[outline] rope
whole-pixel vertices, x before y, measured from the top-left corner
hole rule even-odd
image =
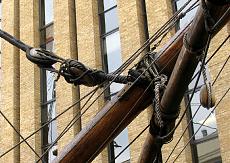
[[[207,120],[213,113],[214,111],[217,107],[222,101],[226,95],[227,95],[230,90],[230,88],[227,89],[227,90],[221,98],[217,104],[212,110],[206,118],[202,123],[195,133],[191,136],[189,140],[186,144],[182,149],[180,152],[176,157],[173,162],[174,162],[178,159],[181,154],[185,149],[191,141],[192,139],[204,124]]]
[[[181,135],[173,149],[168,157],[166,161],[167,163],[167,161],[175,150],[180,141],[188,128],[190,124],[198,112],[201,106],[200,104],[198,108],[192,117],[189,121],[186,127]],[[230,57],[230,54],[227,59],[223,65],[221,69],[215,79],[213,83],[212,82],[212,86],[213,86],[219,77],[221,73],[228,61]]]

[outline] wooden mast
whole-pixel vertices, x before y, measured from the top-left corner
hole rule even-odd
[[[200,59],[200,57],[204,50],[206,46],[208,39],[208,32],[205,26],[205,21],[204,10],[201,4],[192,23],[188,31],[185,36],[183,41],[183,45],[181,49],[175,65],[165,91],[161,100],[160,107],[161,111],[168,116],[177,114],[179,110],[179,106],[186,90],[187,90],[189,84],[196,68]],[[140,163],[144,163],[153,162],[156,155],[156,151],[150,150],[150,146],[153,150],[156,145],[157,140],[154,135],[148,134],[139,160]],[[208,1],[207,2],[207,6],[213,19],[217,22],[224,13],[228,11],[226,18],[223,22],[225,22],[221,27],[228,22],[230,18],[229,5],[222,6],[216,5]],[[170,122],[169,126],[171,131],[175,125],[175,119]],[[213,35],[221,29],[221,28],[217,29]],[[174,96],[176,92],[176,97]]]
[[[93,160],[113,138],[114,138],[144,109],[151,104],[152,95],[148,91],[144,92],[145,88],[141,88],[137,86],[129,88],[128,84],[112,101],[108,102],[105,106],[92,120],[66,147],[53,162],[62,162],[66,163],[77,162],[89,162]],[[192,76],[198,61],[196,56],[201,54],[195,54],[191,53],[191,48],[189,51],[183,46],[176,64],[176,59],[164,69],[163,73],[170,75],[174,66],[175,65],[175,67],[169,81],[168,85],[161,102],[161,108],[163,112],[169,114],[177,112],[177,107],[180,103],[184,93]],[[187,40],[190,46],[191,47],[196,50],[201,49],[206,45],[207,37],[207,33],[204,27],[204,16],[201,8],[200,8],[191,27],[187,36]],[[170,44],[167,44],[162,50],[161,55],[157,62],[158,67],[163,67],[173,56],[177,56],[183,44],[183,35],[187,29],[181,32],[177,36],[179,37],[174,37]],[[145,148],[147,147],[146,151],[142,152],[141,162],[148,162],[154,157],[153,152],[154,152],[155,140],[153,136],[149,134]],[[221,15],[226,11],[229,6],[217,6],[208,2],[207,3],[209,8],[214,19],[218,20]],[[229,14],[218,28],[217,31],[221,29],[224,24],[229,21]],[[178,96],[173,96],[173,92],[177,92]]]

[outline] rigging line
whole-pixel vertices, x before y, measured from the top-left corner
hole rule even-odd
[[[196,111],[189,121],[186,127],[178,140],[176,144],[171,152],[169,156],[169,158],[171,154],[172,156],[172,154],[175,150],[180,141],[183,137],[183,136],[188,128],[190,124],[198,112],[201,106],[200,104],[199,106],[196,110]],[[223,68],[226,64],[226,62],[225,62],[220,71],[222,71]],[[219,75],[217,75],[215,79],[215,82],[219,77]],[[213,81],[212,86],[215,84]],[[220,74],[219,72],[218,74]]]
[[[92,106],[104,92],[111,84],[115,79],[116,79],[117,75],[106,87],[98,96],[97,98],[96,96],[96,98],[89,106],[82,114],[82,115],[79,115],[81,116],[77,118],[72,124],[70,123],[67,125],[68,128],[66,132],[64,134],[68,131],[79,118]],[[143,72],[132,84],[132,86],[136,83],[141,76],[142,75],[145,73]],[[150,68],[154,62],[154,60],[151,65],[148,67]],[[171,60],[175,57],[171,57],[173,58],[169,61],[173,61]],[[167,65],[163,68],[161,69],[163,70]],[[70,127],[68,127],[69,126],[70,124]]]
[[[84,96],[80,99],[78,100],[73,104],[66,109],[58,115],[47,122],[38,129],[31,134],[24,139],[26,140],[28,139],[38,132],[43,128],[48,125],[55,120],[65,113],[80,102],[81,101],[91,94],[92,93],[98,89],[99,89],[99,86],[97,87],[93,90]],[[0,155],[0,159],[2,157],[18,146],[24,142],[26,141],[23,140],[21,141],[17,144],[11,148],[7,150],[7,151]]]
[[[112,82],[110,82],[106,87],[98,96],[98,97],[95,98],[93,102],[89,105],[83,113],[74,121],[75,118],[71,119],[73,120],[67,125],[68,126],[64,129],[68,128],[67,131],[62,130],[64,131],[61,132],[65,134],[73,125],[81,116],[83,116],[84,113],[93,105],[104,92]],[[145,74],[144,73],[147,69],[140,75],[139,76],[132,84],[129,89],[136,83],[141,76],[141,75]],[[56,138],[59,140],[63,135],[59,138],[60,137]],[[117,103],[116,101],[112,107]],[[40,157],[43,157],[44,153],[43,155]],[[41,159],[37,160],[37,163],[39,160]],[[152,65],[154,62],[153,60]],[[150,67],[151,66],[147,67],[150,68]],[[72,124],[70,123],[72,122],[73,122]],[[59,137],[61,135],[60,133]]]
[[[194,3],[194,6],[187,10],[190,11],[194,9],[199,6],[200,6],[200,4],[196,4],[196,6]]]
[[[186,110],[187,111],[189,107],[191,102],[196,90],[196,88],[199,82],[200,77],[202,73],[202,69],[203,69],[205,64],[205,60],[207,55],[208,48],[210,44],[211,39],[211,35],[209,35],[208,39],[204,52],[205,56],[203,58],[200,70],[198,76],[198,77],[194,86],[194,89],[193,90],[190,98],[188,104],[187,104],[185,109],[182,115],[175,126],[167,135],[162,137],[164,139],[170,136],[172,136],[170,135],[174,133],[174,132],[182,121],[182,120],[186,114]],[[169,158],[168,158],[165,163],[167,163],[167,162]]]
[[[193,124],[201,125],[208,128],[215,130],[217,130],[217,128],[216,127],[212,127],[201,123],[192,121]]]
[[[230,35],[228,35],[225,39],[219,46],[215,51],[209,58],[206,62],[205,64],[208,64],[209,62],[217,53],[223,46],[228,40],[230,37]],[[191,81],[195,79],[198,74],[198,71],[193,77],[191,80]]]
[[[206,62],[205,64],[209,63],[209,62],[216,54],[228,40],[230,37],[230,33],[225,39],[219,46],[215,51]]]
[[[57,141],[69,130],[80,117],[83,116],[86,111],[94,104],[97,99],[95,99],[83,113],[78,117],[76,117],[78,118],[74,120],[74,119],[67,125],[66,130],[67,131],[63,131],[63,135],[60,136]],[[131,87],[136,83],[141,76],[142,74],[143,76],[144,72],[136,79],[137,80],[133,82],[135,83],[132,83]],[[175,58],[173,56],[172,58],[161,71]],[[149,69],[154,62],[154,60],[149,67],[145,70],[146,73],[147,69]],[[113,107],[116,103],[112,106]],[[70,123],[73,122],[72,124]],[[99,95],[98,97],[100,97]],[[55,142],[56,144],[56,141]]]
[[[139,53],[138,52],[140,53],[144,51],[143,50],[140,52],[139,52],[144,46],[144,49],[146,49],[150,43],[151,41],[152,43],[151,39],[152,41],[155,37],[155,39],[161,35],[160,32],[162,33],[162,32],[166,26],[168,26],[176,17],[176,22],[179,18],[178,19],[178,14],[192,1],[190,0],[188,1],[176,12],[174,14],[164,25],[159,28],[161,29],[156,30],[158,31],[153,34],[155,35],[153,35],[148,39],[147,39],[141,47],[136,51],[134,53],[129,59],[114,72],[117,73],[123,69],[125,64],[127,64],[128,60],[131,59],[133,57],[137,58],[134,56]],[[197,1],[198,3],[198,0]]]
[[[126,116],[122,119],[115,129],[116,130],[119,126],[125,119],[135,106],[140,99],[145,93],[148,88],[149,87],[150,87],[153,82],[153,79],[151,82],[139,98],[134,105],[130,110]],[[138,79],[139,78],[153,65],[156,60],[156,59],[148,66],[150,67],[147,67],[143,73],[138,77],[134,83],[132,83],[132,84],[127,91],[135,84],[136,81],[137,83]],[[159,74],[171,63],[176,56],[175,54],[165,65],[159,72]],[[110,136],[108,137],[107,138],[104,142],[100,147],[103,146],[108,139],[113,133],[114,132],[110,133]],[[96,152],[97,154],[97,150],[91,157],[90,160],[95,154]],[[115,104],[112,106],[111,106],[112,108]]]
[[[25,142],[28,146],[34,153],[37,157],[41,157],[39,155],[33,148],[24,138],[17,130],[14,126],[9,120],[3,113],[0,109],[0,113],[3,117],[13,129]],[[0,158],[2,157],[1,155]]]
[[[213,84],[214,85],[220,75],[227,63],[230,57],[230,53],[229,55],[222,67],[217,75],[217,76],[214,81]]]
[[[181,135],[173,149],[168,157],[167,161],[169,158],[175,150],[180,141],[188,128],[190,124],[198,112],[201,106],[200,104],[199,106],[196,110],[196,111],[189,121],[186,127]],[[226,60],[224,64],[223,64],[221,69],[215,79],[213,83],[212,84],[213,87],[215,83],[219,77],[222,71],[227,63],[228,59],[229,61],[230,55]]]
[[[220,19],[219,17],[219,19],[213,27],[212,30],[214,30],[218,27],[219,23],[220,25],[223,20],[224,20],[225,16],[229,15],[230,7],[226,10],[226,11],[221,17]]]
[[[154,44],[153,48],[154,46],[155,48],[159,46],[162,41],[174,26],[176,25],[177,21],[179,18],[176,20],[168,27],[163,31],[156,36],[157,37],[153,39],[155,40],[153,40],[149,43],[152,43],[157,40],[160,36],[162,36],[158,42]],[[128,62],[123,64],[124,67],[125,68],[127,68],[129,64],[130,65],[133,61],[134,63],[134,61],[136,58],[137,57],[141,54],[139,53],[142,53],[148,45],[146,45],[143,50],[139,52],[136,57],[132,59],[133,56],[132,56],[125,62]],[[136,67],[135,66],[135,65],[131,67],[132,68]],[[143,55],[141,59],[145,58],[144,57]],[[124,64],[127,64],[127,66],[125,65]],[[117,71],[113,72],[116,73],[116,72]],[[158,58],[161,56],[157,57]],[[124,71],[123,69],[122,71]],[[120,72],[119,74],[121,74]]]
[[[202,123],[202,124],[190,138],[189,140],[180,152],[176,157],[173,162],[174,162],[178,159],[181,154],[191,141],[193,138],[197,133],[203,125],[212,114],[217,107],[221,102],[230,90],[230,86],[228,89],[219,101],[218,103],[212,110],[206,118]]]
[[[186,13],[192,11],[190,10],[195,9],[191,7],[193,6],[200,0],[195,1],[197,2],[193,2],[195,3],[191,6],[189,6],[193,9],[189,10],[191,8],[188,8],[184,13],[184,17]],[[191,20],[186,27],[188,27],[192,24],[193,20]],[[159,59],[161,55],[159,55],[155,58]],[[161,54],[165,51],[167,50],[165,48],[163,52],[162,50],[161,53],[159,54]],[[182,13],[182,15],[183,15],[183,14]],[[175,23],[176,23],[176,22],[175,21]],[[184,29],[183,28],[183,30],[184,30]],[[177,36],[177,38],[178,38],[178,37]],[[171,44],[172,44],[172,43],[171,42]]]
[[[151,125],[147,125],[134,139],[120,152],[111,162],[115,162],[116,159],[123,153],[124,153],[124,150],[125,152],[128,148],[130,146],[144,133],[149,127]]]
[[[58,117],[54,118],[53,120],[57,118]],[[24,141],[20,142],[21,145],[22,142]],[[38,129],[37,133],[39,131]],[[30,138],[32,136],[31,134]],[[184,4],[184,6],[185,6],[185,5]],[[181,9],[182,9],[182,8],[181,7]],[[179,13],[179,12],[178,11],[178,13]],[[112,82],[111,81],[111,83],[112,83]]]
[[[101,147],[103,147],[108,140],[112,135],[118,128],[122,123],[129,115],[134,108],[140,100],[151,86],[153,83],[154,79],[153,79],[150,84],[149,84],[141,95],[137,100],[132,107],[128,112],[122,119],[115,128],[113,132],[111,132],[104,142],[101,144],[97,151],[95,151],[89,159],[89,160],[95,156],[95,155]],[[111,107],[112,107],[118,102],[114,103]]]
[[[111,83],[117,78],[114,78],[110,83],[110,84],[108,84],[106,88],[105,88],[103,92],[101,92],[101,93],[98,97],[97,99],[96,97],[96,99],[93,103],[101,96],[108,87],[110,85],[111,85]],[[57,117],[53,119],[52,120],[51,122],[57,118]],[[40,130],[41,128],[34,133],[34,134]],[[46,123],[44,126],[43,124],[43,127],[47,125]],[[21,144],[23,141],[18,144],[17,145]],[[26,138],[28,138],[32,136],[31,134],[29,137]],[[48,69],[51,71],[54,71],[50,69]],[[5,155],[5,154],[6,153],[2,154]],[[16,147],[15,145],[14,148]],[[56,72],[55,70],[54,72]],[[11,148],[10,150],[12,150]],[[121,73],[122,73],[122,72],[121,71]],[[69,109],[70,109],[70,108],[69,107]],[[7,151],[7,153],[8,153],[8,152]]]
[[[117,72],[123,71],[133,62],[135,61],[138,56],[140,56],[140,55],[150,44],[151,43],[155,41],[162,35],[170,28],[171,28],[171,26],[169,27],[164,31],[163,32],[156,36],[157,37],[153,39],[155,40],[153,40],[148,44],[147,44],[142,48],[141,48],[139,52],[135,53],[127,60],[126,61],[123,65],[122,63],[122,66],[117,69],[114,73],[119,73]],[[158,43],[154,44],[157,45],[157,44]]]
[[[88,103],[96,92],[96,90],[94,93],[90,95],[90,96],[84,104],[79,110],[73,118],[62,131],[60,134],[52,144],[50,144],[50,145],[47,149],[36,162],[37,163],[46,155],[49,151],[57,142],[59,140],[63,137],[76,122],[83,116],[90,107],[88,107],[81,115],[80,113],[82,110]]]

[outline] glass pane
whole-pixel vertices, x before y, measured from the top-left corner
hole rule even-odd
[[[115,144],[114,143],[115,157],[129,144],[128,136],[128,132],[127,128],[123,130],[114,140]],[[117,163],[121,163],[126,161],[130,159],[130,152],[129,148],[125,150],[116,160]]]
[[[45,0],[45,24],[48,24],[52,22],[53,20],[53,0]]]
[[[48,121],[52,120],[51,119],[55,118],[56,114],[56,107],[55,96],[56,98],[55,89],[55,73],[52,73],[48,71],[46,71],[47,83],[47,101],[49,101],[54,100],[51,103],[47,105],[47,109]],[[52,121],[49,125],[48,138],[49,144],[51,144],[54,142],[57,137],[57,121],[55,120],[56,121]],[[49,162],[52,162],[56,156],[55,156],[53,152],[58,149],[56,145],[49,150]],[[46,46],[46,50],[53,51],[53,49],[54,41],[49,41],[51,42],[47,42]]]
[[[216,138],[211,138],[206,141],[205,141],[201,143],[197,144],[197,150],[199,163],[220,163],[222,162],[220,154],[220,150],[219,143],[217,136],[217,134],[216,133]]]
[[[104,0],[104,11],[116,5],[117,4],[116,0]]]
[[[119,25],[118,22],[117,8],[115,8],[101,15],[102,30],[102,34],[106,33],[114,29],[118,28]]]
[[[107,58],[108,70],[109,73],[114,72],[122,63],[121,55],[120,42],[120,37],[119,32],[117,32],[110,35],[105,38],[106,50],[105,54],[107,54]],[[117,92],[124,86],[121,84],[114,83],[110,86],[110,90],[112,94]]]
[[[115,71],[122,63],[121,55],[120,42],[120,37],[119,32],[115,32],[117,33],[114,33],[110,35],[105,38],[106,42],[106,50],[108,61],[108,71],[111,72]]]
[[[198,7],[195,8],[189,12],[187,13],[185,17],[181,19],[179,24],[180,28],[182,28],[186,26],[193,18],[194,17]],[[188,0],[178,0],[177,2],[176,0],[177,9],[179,10],[187,1]],[[192,0],[189,4],[183,11],[183,12],[187,10],[195,1],[196,3],[196,0]]]
[[[212,114],[209,117],[205,122],[204,124],[199,130],[195,136],[196,141],[197,140],[206,137],[206,136],[214,134],[216,131],[217,133],[217,126],[216,121],[215,112],[212,113],[211,112],[212,108],[209,109],[209,110],[201,106],[200,105],[200,91],[195,93],[193,98],[191,102],[191,105],[192,117],[198,108],[199,109],[195,116],[193,120],[193,125],[194,133],[195,133],[204,121],[209,114],[211,113]]]

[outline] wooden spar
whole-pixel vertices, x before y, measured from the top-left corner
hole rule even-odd
[[[92,120],[87,126],[80,131],[80,132],[68,146],[62,151],[58,157],[54,162],[76,163],[77,162],[81,163],[85,162],[89,162],[93,160],[103,149],[106,145],[122,131],[137,115],[149,105],[151,104],[151,95],[147,92],[142,96],[141,96],[145,89],[135,86],[130,89],[128,84],[121,92],[109,102],[105,106]]]
[[[66,163],[77,162],[89,162],[93,160],[113,138],[117,136],[137,115],[149,105],[151,104],[151,100],[152,96],[148,92],[144,94],[144,96],[139,99],[145,89],[136,86],[130,88],[127,85],[112,101],[108,102],[105,106],[92,120],[68,145],[58,156],[53,162],[62,162]],[[177,56],[182,46],[183,40],[182,32],[178,37],[178,38],[172,41],[172,44],[168,44],[164,49],[163,47],[162,53],[157,62],[158,67],[163,67],[172,57]],[[179,96],[179,99],[174,99],[178,97],[173,95],[173,98],[167,100],[172,90],[168,89],[168,88],[172,87],[173,82],[175,82],[176,89],[181,83],[178,83],[176,77],[175,79],[176,69],[172,74],[172,78],[169,83],[171,87],[167,87],[167,94],[168,95],[164,95],[164,103],[162,103],[163,108],[165,113],[169,113],[173,112],[177,109],[170,106],[175,106],[175,103],[172,103],[173,99],[179,104],[183,96]],[[194,68],[188,71],[192,74],[186,74],[187,78],[182,80],[183,74],[178,80],[182,82],[186,81],[186,85],[189,77],[193,74]],[[171,64],[165,69],[165,73],[171,74],[173,68],[176,60],[175,58],[174,64]],[[193,61],[195,57],[191,55],[192,59],[191,61],[186,59],[187,62],[182,64],[186,64],[192,62],[194,67],[197,62]],[[222,8],[225,12],[226,7],[215,7],[210,4],[208,5],[218,10],[214,12],[221,10],[223,13]],[[149,138],[149,147],[154,146],[154,138]],[[143,156],[150,156],[147,154],[151,154],[152,150],[148,150],[149,152],[144,153]],[[185,89],[181,89],[179,94],[183,95]],[[195,36],[189,35],[188,41]],[[184,65],[185,68],[191,68]],[[144,160],[143,162],[148,162],[148,160]],[[186,50],[182,50],[183,54]],[[126,93],[123,93],[128,89],[129,89]],[[195,39],[192,39],[195,44]],[[177,62],[177,69],[179,68]],[[193,24],[197,23],[196,20]],[[177,81],[175,81],[171,81],[173,79]],[[200,44],[203,46],[205,44]],[[183,55],[180,59],[184,57]],[[198,13],[202,14],[201,12]]]
[[[187,33],[185,37],[187,44],[183,43],[183,45],[178,58],[175,65],[166,89],[161,100],[160,108],[163,113],[167,115],[173,115],[177,113],[179,108],[178,107],[190,82],[199,61],[199,57],[204,49],[206,45],[208,38],[208,33],[205,28],[203,9],[202,9],[201,4],[192,24]],[[147,150],[144,148],[150,148],[156,147],[156,139],[154,135],[149,134],[146,139],[139,161],[141,163],[147,163],[151,161],[155,158],[156,152],[151,150]],[[229,9],[229,5],[221,6],[217,6],[208,1],[207,0],[207,5],[211,14],[213,19],[216,21]],[[230,19],[230,13],[229,11],[223,22],[214,34],[220,30]],[[171,122],[171,130],[175,125],[175,120]],[[176,97],[175,95],[176,92]]]

